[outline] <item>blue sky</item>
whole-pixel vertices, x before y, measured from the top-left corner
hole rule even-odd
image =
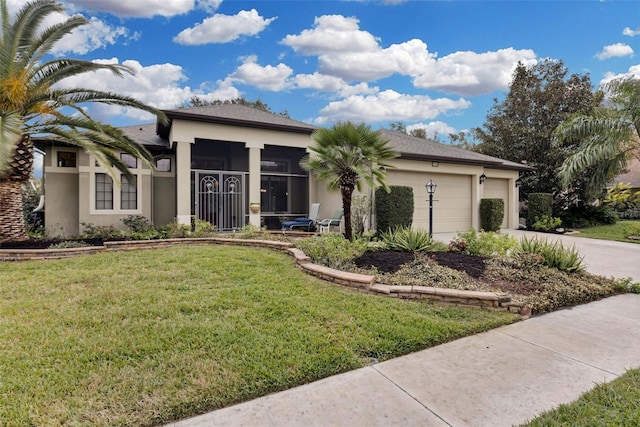
[[[571,73],[590,74],[594,87],[617,76],[640,75],[640,1],[310,1],[158,0],[62,0],[68,15],[80,13],[90,19],[90,25],[61,41],[55,55],[128,64],[137,70],[136,76],[120,79],[102,73],[68,81],[69,85],[106,89],[131,95],[160,108],[174,108],[195,95],[208,100],[241,97],[251,100],[261,99],[277,112],[287,110],[292,118],[325,127],[341,120],[366,122],[376,129],[400,120],[410,128],[423,127],[442,136],[481,126],[495,99],[503,99],[517,61],[532,65],[545,57],[563,60]],[[148,123],[153,119],[137,112],[105,107],[93,113],[102,119],[118,125]],[[7,0],[11,10],[16,10],[25,0]]]

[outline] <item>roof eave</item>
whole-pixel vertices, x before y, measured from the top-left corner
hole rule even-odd
[[[408,160],[435,161],[446,163],[472,165],[483,166],[498,169],[525,171],[531,171],[536,169],[529,166],[523,165],[517,165],[504,164],[503,162],[497,161],[467,159],[453,158],[445,156],[431,155],[423,155],[412,153],[401,153],[399,158]]]

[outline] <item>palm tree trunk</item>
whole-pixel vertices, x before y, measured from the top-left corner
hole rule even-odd
[[[14,180],[0,180],[0,243],[4,241],[23,240],[27,238],[23,212],[22,195],[22,182]]]
[[[343,206],[345,226],[345,238],[350,241],[353,241],[352,231],[351,214],[352,194],[355,189],[347,187],[342,187],[341,191]]]

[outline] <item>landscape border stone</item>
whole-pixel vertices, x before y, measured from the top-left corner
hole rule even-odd
[[[523,318],[531,317],[531,309],[522,303],[512,300],[508,294],[421,286],[395,285],[394,286],[376,283],[374,276],[347,272],[312,263],[310,258],[302,251],[294,247],[293,243],[269,240],[208,237],[202,238],[182,238],[132,241],[114,241],[104,242],[103,246],[95,246],[79,248],[51,249],[0,249],[0,261],[18,261],[59,259],[105,252],[164,248],[180,245],[208,245],[215,244],[253,247],[284,251],[293,257],[297,266],[307,273],[326,281],[374,294],[407,299],[428,299],[441,305],[474,307],[484,309],[507,311],[519,314]]]

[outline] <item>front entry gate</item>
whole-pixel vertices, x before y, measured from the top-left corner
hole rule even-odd
[[[197,219],[207,221],[216,226],[218,230],[223,231],[238,230],[244,226],[245,208],[244,190],[245,186],[245,174],[229,172],[195,171],[194,191],[195,213]]]

